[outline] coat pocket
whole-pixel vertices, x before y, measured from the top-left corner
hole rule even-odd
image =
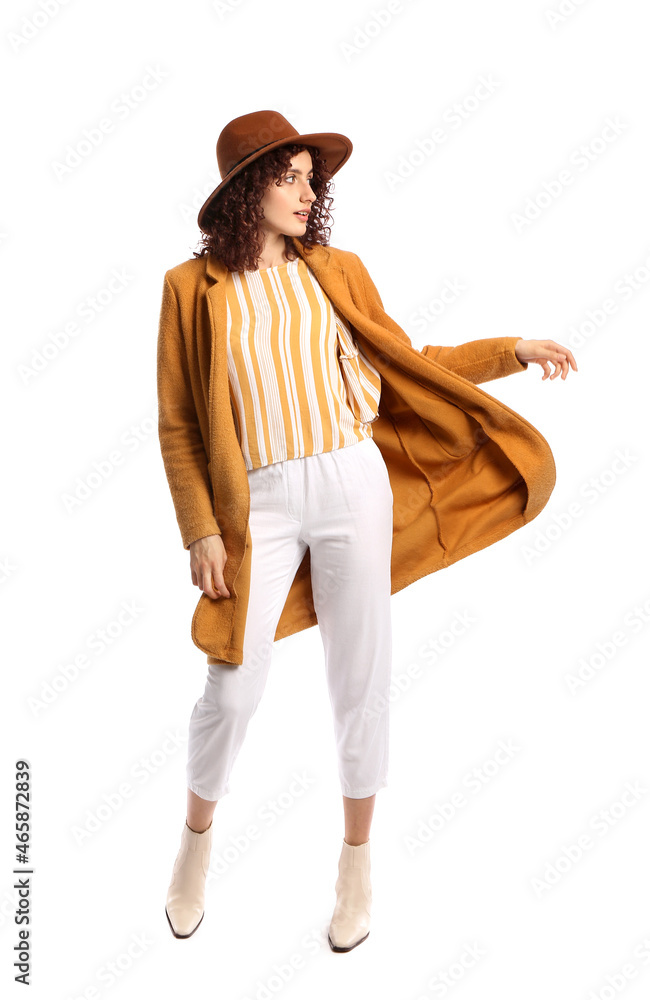
[[[336,322],[337,336],[337,349],[339,364],[345,386],[349,406],[358,421],[363,424],[374,422],[379,417],[378,410],[381,393],[381,377],[377,370],[362,352],[351,333],[337,318]]]

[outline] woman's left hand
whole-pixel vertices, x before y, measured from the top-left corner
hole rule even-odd
[[[562,380],[566,379],[570,365],[576,373],[578,369],[573,355],[571,351],[552,340],[528,340],[520,339],[515,345],[514,352],[520,362],[532,362],[540,364],[544,371],[543,380],[550,376],[551,380],[561,374]],[[555,371],[550,375],[549,361],[555,365]]]

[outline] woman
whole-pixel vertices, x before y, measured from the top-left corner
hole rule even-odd
[[[534,517],[547,500],[554,483],[553,461],[547,443],[529,423],[473,386],[538,362],[551,379],[577,369],[572,353],[554,342],[495,337],[454,348],[425,348],[416,362],[410,340],[384,312],[379,295],[356,255],[329,247],[330,180],[352,154],[350,139],[337,133],[300,135],[280,114],[263,110],[232,120],[218,137],[217,156],[222,180],[198,213],[205,244],[199,254],[166,274],[159,335],[158,376],[161,449],[194,584],[203,592],[193,622],[194,643],[208,652],[208,680],[189,720],[187,815],[167,897],[166,914],[175,937],[189,938],[202,921],[215,805],[228,790],[229,775],[265,686],[274,640],[318,622],[323,642],[343,797],[345,829],[328,940],[333,951],[348,951],[368,938],[371,906],[369,839],[376,792],[387,784],[389,691],[391,676],[390,595],[410,582],[493,541]],[[422,533],[422,516],[436,518],[422,551],[429,552],[446,531],[444,484],[459,465],[479,450],[491,456],[490,481],[472,488],[495,514],[481,533],[444,544],[444,552],[419,564],[405,522]],[[415,432],[402,413],[411,389],[402,376],[418,364],[417,392],[435,387],[435,427],[425,412]],[[440,428],[447,393],[451,420],[464,420],[452,441]],[[427,488],[407,476],[404,452],[425,475]],[[425,462],[442,439],[444,460],[432,469]],[[400,535],[393,523],[394,491],[399,498]],[[356,336],[375,329],[361,350]],[[412,457],[424,439],[425,459]],[[240,487],[242,459],[248,488]],[[431,503],[432,482],[439,502]]]

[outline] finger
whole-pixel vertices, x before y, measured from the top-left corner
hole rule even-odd
[[[213,590],[212,583],[212,579],[209,564],[201,562],[198,562],[192,571],[192,582],[207,596],[213,598],[220,596]]]
[[[565,348],[565,352],[570,365],[574,371],[578,370],[576,361],[571,351]]]
[[[552,379],[560,375],[565,380],[569,369],[569,363],[566,354],[558,352],[553,352],[549,355],[549,359],[555,366],[555,370],[551,378]]]
[[[577,367],[573,358],[569,359],[566,356],[561,359],[561,379],[566,380],[569,371],[570,365],[577,371]]]
[[[228,597],[231,596],[225,584],[223,573],[229,556],[224,551],[224,556],[223,565],[219,566],[216,562],[213,562],[211,571],[213,584],[215,585],[215,589],[218,589],[220,595]]]
[[[576,371],[578,370],[576,361],[571,351],[567,348],[552,341],[548,342],[548,343],[553,345],[556,349],[556,356],[562,359],[566,359],[568,363],[566,370],[568,375],[568,364]]]
[[[223,573],[213,569],[210,577],[216,596],[222,596],[229,597],[230,594],[224,582]]]
[[[221,596],[218,584],[215,584],[212,575],[208,569],[203,576],[201,588],[204,594],[211,599],[216,599]]]

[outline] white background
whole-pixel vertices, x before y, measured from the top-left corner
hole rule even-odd
[[[26,757],[32,767],[32,993],[37,998],[325,997],[458,998],[646,998],[650,992],[648,651],[650,588],[646,566],[648,320],[650,301],[648,57],[642,2],[341,2],[327,4],[92,2],[42,0],[3,7],[3,201],[1,219],[3,468],[0,607],[3,621],[3,736],[0,908],[1,980],[14,986],[14,761]],[[558,481],[548,504],[532,524],[393,596],[395,694],[391,712],[391,784],[378,793],[372,833],[373,923],[368,941],[348,954],[333,954],[326,942],[344,823],[318,627],[276,643],[268,686],[232,775],[232,792],[218,804],[205,922],[189,941],[172,938],[163,905],[185,817],[185,751],[189,714],[204,685],[207,658],[191,642],[190,623],[197,601],[160,457],[156,421],[155,356],[163,273],[198,250],[197,210],[219,181],[214,147],[220,130],[235,116],[262,109],[279,110],[300,132],[337,131],[351,137],[355,152],[335,179],[332,244],[361,256],[392,315],[419,347],[501,335],[552,339],[573,350],[580,372],[545,382],[539,366],[482,387],[533,423],[554,450]],[[59,177],[57,165],[108,115],[115,127]],[[447,280],[462,282],[463,292],[423,328],[413,315],[439,298]],[[445,641],[458,613],[475,619],[436,660],[421,649]],[[70,505],[97,462],[112,473]],[[437,809],[460,792],[465,803],[445,822]],[[448,138],[418,157],[418,146],[439,127]],[[84,653],[88,665],[66,683],[62,670]],[[116,635],[112,626],[125,603],[138,609]],[[507,763],[491,764],[501,741],[515,747]],[[115,636],[100,653],[91,643],[105,627]],[[113,104],[131,92],[136,105],[124,117]],[[113,271],[125,275],[121,291],[105,296]],[[290,793],[296,772],[310,782],[303,795]],[[477,792],[465,780],[475,767],[485,780]],[[153,68],[160,80],[147,92],[138,89]],[[545,195],[564,170],[573,183]],[[275,823],[264,820],[269,800],[279,804]],[[98,296],[102,308],[81,313]]]

